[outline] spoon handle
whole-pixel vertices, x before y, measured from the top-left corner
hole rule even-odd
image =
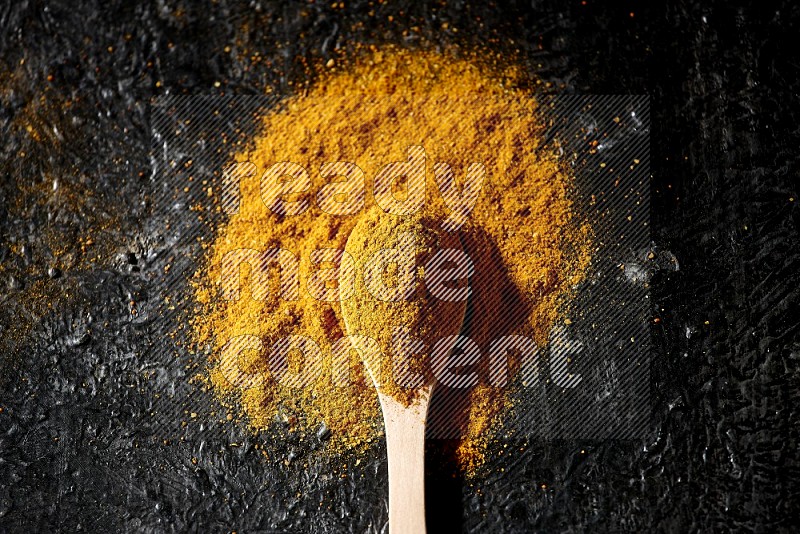
[[[409,407],[404,406],[389,396],[381,394],[380,399],[384,417],[388,462],[389,490],[389,534],[425,534],[425,506],[424,453],[425,427],[428,403],[427,396]]]

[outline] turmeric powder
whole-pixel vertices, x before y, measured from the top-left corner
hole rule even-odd
[[[517,73],[487,74],[481,62],[447,53],[385,49],[355,60],[349,68],[327,74],[304,94],[295,95],[264,116],[261,132],[248,148],[235,156],[235,162],[251,162],[260,172],[240,179],[241,207],[220,229],[197,276],[195,297],[205,311],[192,320],[196,344],[210,347],[209,376],[220,396],[238,399],[253,429],[267,429],[278,411],[295,415],[300,426],[310,429],[324,421],[331,433],[328,451],[360,450],[381,433],[380,412],[376,394],[356,351],[343,350],[337,343],[345,334],[339,300],[319,300],[326,288],[342,292],[350,282],[341,277],[320,282],[313,292],[307,282],[328,268],[343,274],[342,254],[314,262],[315,250],[343,251],[356,224],[365,217],[380,217],[380,195],[368,178],[376,176],[388,162],[406,161],[408,147],[423,147],[426,158],[423,214],[437,214],[432,220],[419,215],[412,224],[420,234],[449,216],[455,223],[442,239],[460,245],[475,265],[464,332],[482,349],[497,335],[519,333],[544,344],[549,330],[562,313],[571,291],[585,276],[591,259],[591,232],[576,213],[572,199],[573,178],[552,148],[542,146],[544,128],[533,96],[517,87]],[[274,275],[264,298],[254,299],[250,287],[254,268],[243,268],[239,300],[220,299],[223,258],[236,249],[269,250],[278,247],[298,257],[301,290],[294,301],[282,298]],[[466,393],[468,404],[459,430],[458,462],[469,475],[483,463],[483,452],[507,401],[506,391],[490,384],[481,365],[480,381]],[[288,336],[303,336],[312,342],[322,370],[311,383],[300,389],[288,386],[269,360],[275,345]],[[469,196],[467,175],[475,162],[484,166],[486,173],[471,210],[460,212],[435,174],[435,164],[449,164],[438,176],[451,179],[450,190]],[[280,162],[293,162],[301,180],[292,188],[278,178],[274,189],[262,187],[261,175]],[[236,362],[226,361],[225,344],[240,335],[261,341],[256,350],[241,351]],[[298,371],[310,363],[304,351],[288,350],[286,369]],[[244,373],[256,373],[264,379],[232,383],[225,371],[235,364]],[[354,165],[331,173],[315,171],[333,162],[350,162]],[[414,193],[401,183],[390,193],[400,200]],[[335,183],[338,192],[327,196],[318,192]],[[442,313],[453,313],[459,306],[444,307]],[[387,308],[375,307],[370,313],[382,314]],[[335,361],[334,352],[348,362]],[[366,321],[381,321],[374,314]],[[421,308],[405,309],[412,315]]]
[[[432,382],[432,372],[423,353],[412,351],[403,355],[397,341],[404,332],[412,332],[416,339],[427,342],[428,352],[436,340],[459,333],[466,309],[466,301],[435,298],[429,288],[415,282],[417,278],[425,278],[427,274],[421,264],[428,264],[442,252],[461,251],[461,245],[456,234],[434,230],[440,225],[438,220],[420,213],[407,217],[396,217],[374,207],[363,217],[350,234],[345,250],[354,256],[361,257],[366,267],[364,275],[358,277],[353,296],[341,302],[342,312],[350,335],[365,336],[376,343],[377,358],[373,365],[366,363],[380,389],[406,405],[412,404],[418,388]],[[380,282],[377,289],[370,287],[369,258],[380,258],[380,252],[392,251],[397,256],[391,258],[395,270],[389,292],[380,290],[386,287]],[[381,262],[371,262],[379,269],[374,278],[384,277]],[[398,372],[398,363],[406,365]],[[404,283],[398,279],[402,276],[407,279]]]

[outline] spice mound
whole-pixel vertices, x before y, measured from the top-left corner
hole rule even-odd
[[[499,431],[516,364],[509,361],[509,384],[492,383],[487,359],[493,339],[506,335],[526,336],[543,346],[552,326],[563,316],[574,288],[586,275],[591,256],[590,230],[575,211],[573,177],[567,164],[550,145],[543,145],[546,127],[537,111],[538,105],[513,70],[491,71],[483,60],[444,53],[388,49],[367,54],[344,69],[329,73],[303,93],[289,98],[263,116],[260,132],[246,149],[235,155],[237,208],[218,229],[196,278],[195,295],[199,310],[192,323],[195,345],[208,354],[208,377],[220,399],[240,410],[253,430],[272,429],[277,415],[295,422],[297,432],[312,432],[323,424],[331,431],[324,450],[333,455],[367,449],[381,434],[382,426],[376,390],[359,353],[345,337],[349,334],[373,335],[384,353],[392,353],[388,326],[404,327],[428,344],[437,336],[461,333],[471,340],[479,356],[470,369],[476,380],[457,391],[461,416],[435,417],[437,393],[432,401],[429,425],[449,425],[459,441],[455,459],[469,476],[483,464],[487,441]],[[473,267],[466,286],[450,285],[457,295],[453,301],[432,297],[426,265],[435,249],[463,250]],[[366,297],[366,259],[382,248],[401,249],[403,233],[415,242],[416,258],[410,271],[397,266],[381,270],[378,277],[385,298]],[[431,328],[425,314],[441,314],[450,330],[420,334],[413,329]],[[362,309],[350,331],[345,327],[342,306]],[[414,291],[412,300],[392,301],[392,293]],[[389,379],[381,386],[411,402]],[[458,289],[468,289],[467,302],[458,299]],[[429,369],[419,369],[421,375],[430,380]]]

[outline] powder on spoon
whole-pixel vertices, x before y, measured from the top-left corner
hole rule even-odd
[[[345,250],[365,269],[363,275],[356,274],[355,289],[351,297],[340,302],[349,335],[364,336],[374,342],[376,358],[367,363],[367,368],[378,382],[380,391],[389,395],[405,405],[410,405],[415,399],[419,388],[434,381],[427,357],[430,352],[404,351],[399,345],[411,345],[410,340],[415,339],[425,343],[425,348],[430,351],[435,342],[460,333],[466,307],[465,299],[457,300],[436,298],[422,281],[427,280],[424,266],[437,258],[437,254],[463,251],[457,235],[440,229],[442,220],[425,214],[427,209],[410,216],[402,217],[388,214],[376,206],[363,215],[349,236]],[[388,273],[382,272],[381,252],[391,253],[384,263],[394,271]],[[458,280],[460,286],[465,286],[466,278]],[[362,358],[368,351],[361,347]]]

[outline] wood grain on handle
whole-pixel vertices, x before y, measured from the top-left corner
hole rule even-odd
[[[412,406],[406,407],[388,395],[379,394],[384,418],[388,461],[389,499],[389,534],[422,534],[426,533],[425,516],[424,445],[425,441],[425,427],[431,387],[420,389],[420,396]]]

